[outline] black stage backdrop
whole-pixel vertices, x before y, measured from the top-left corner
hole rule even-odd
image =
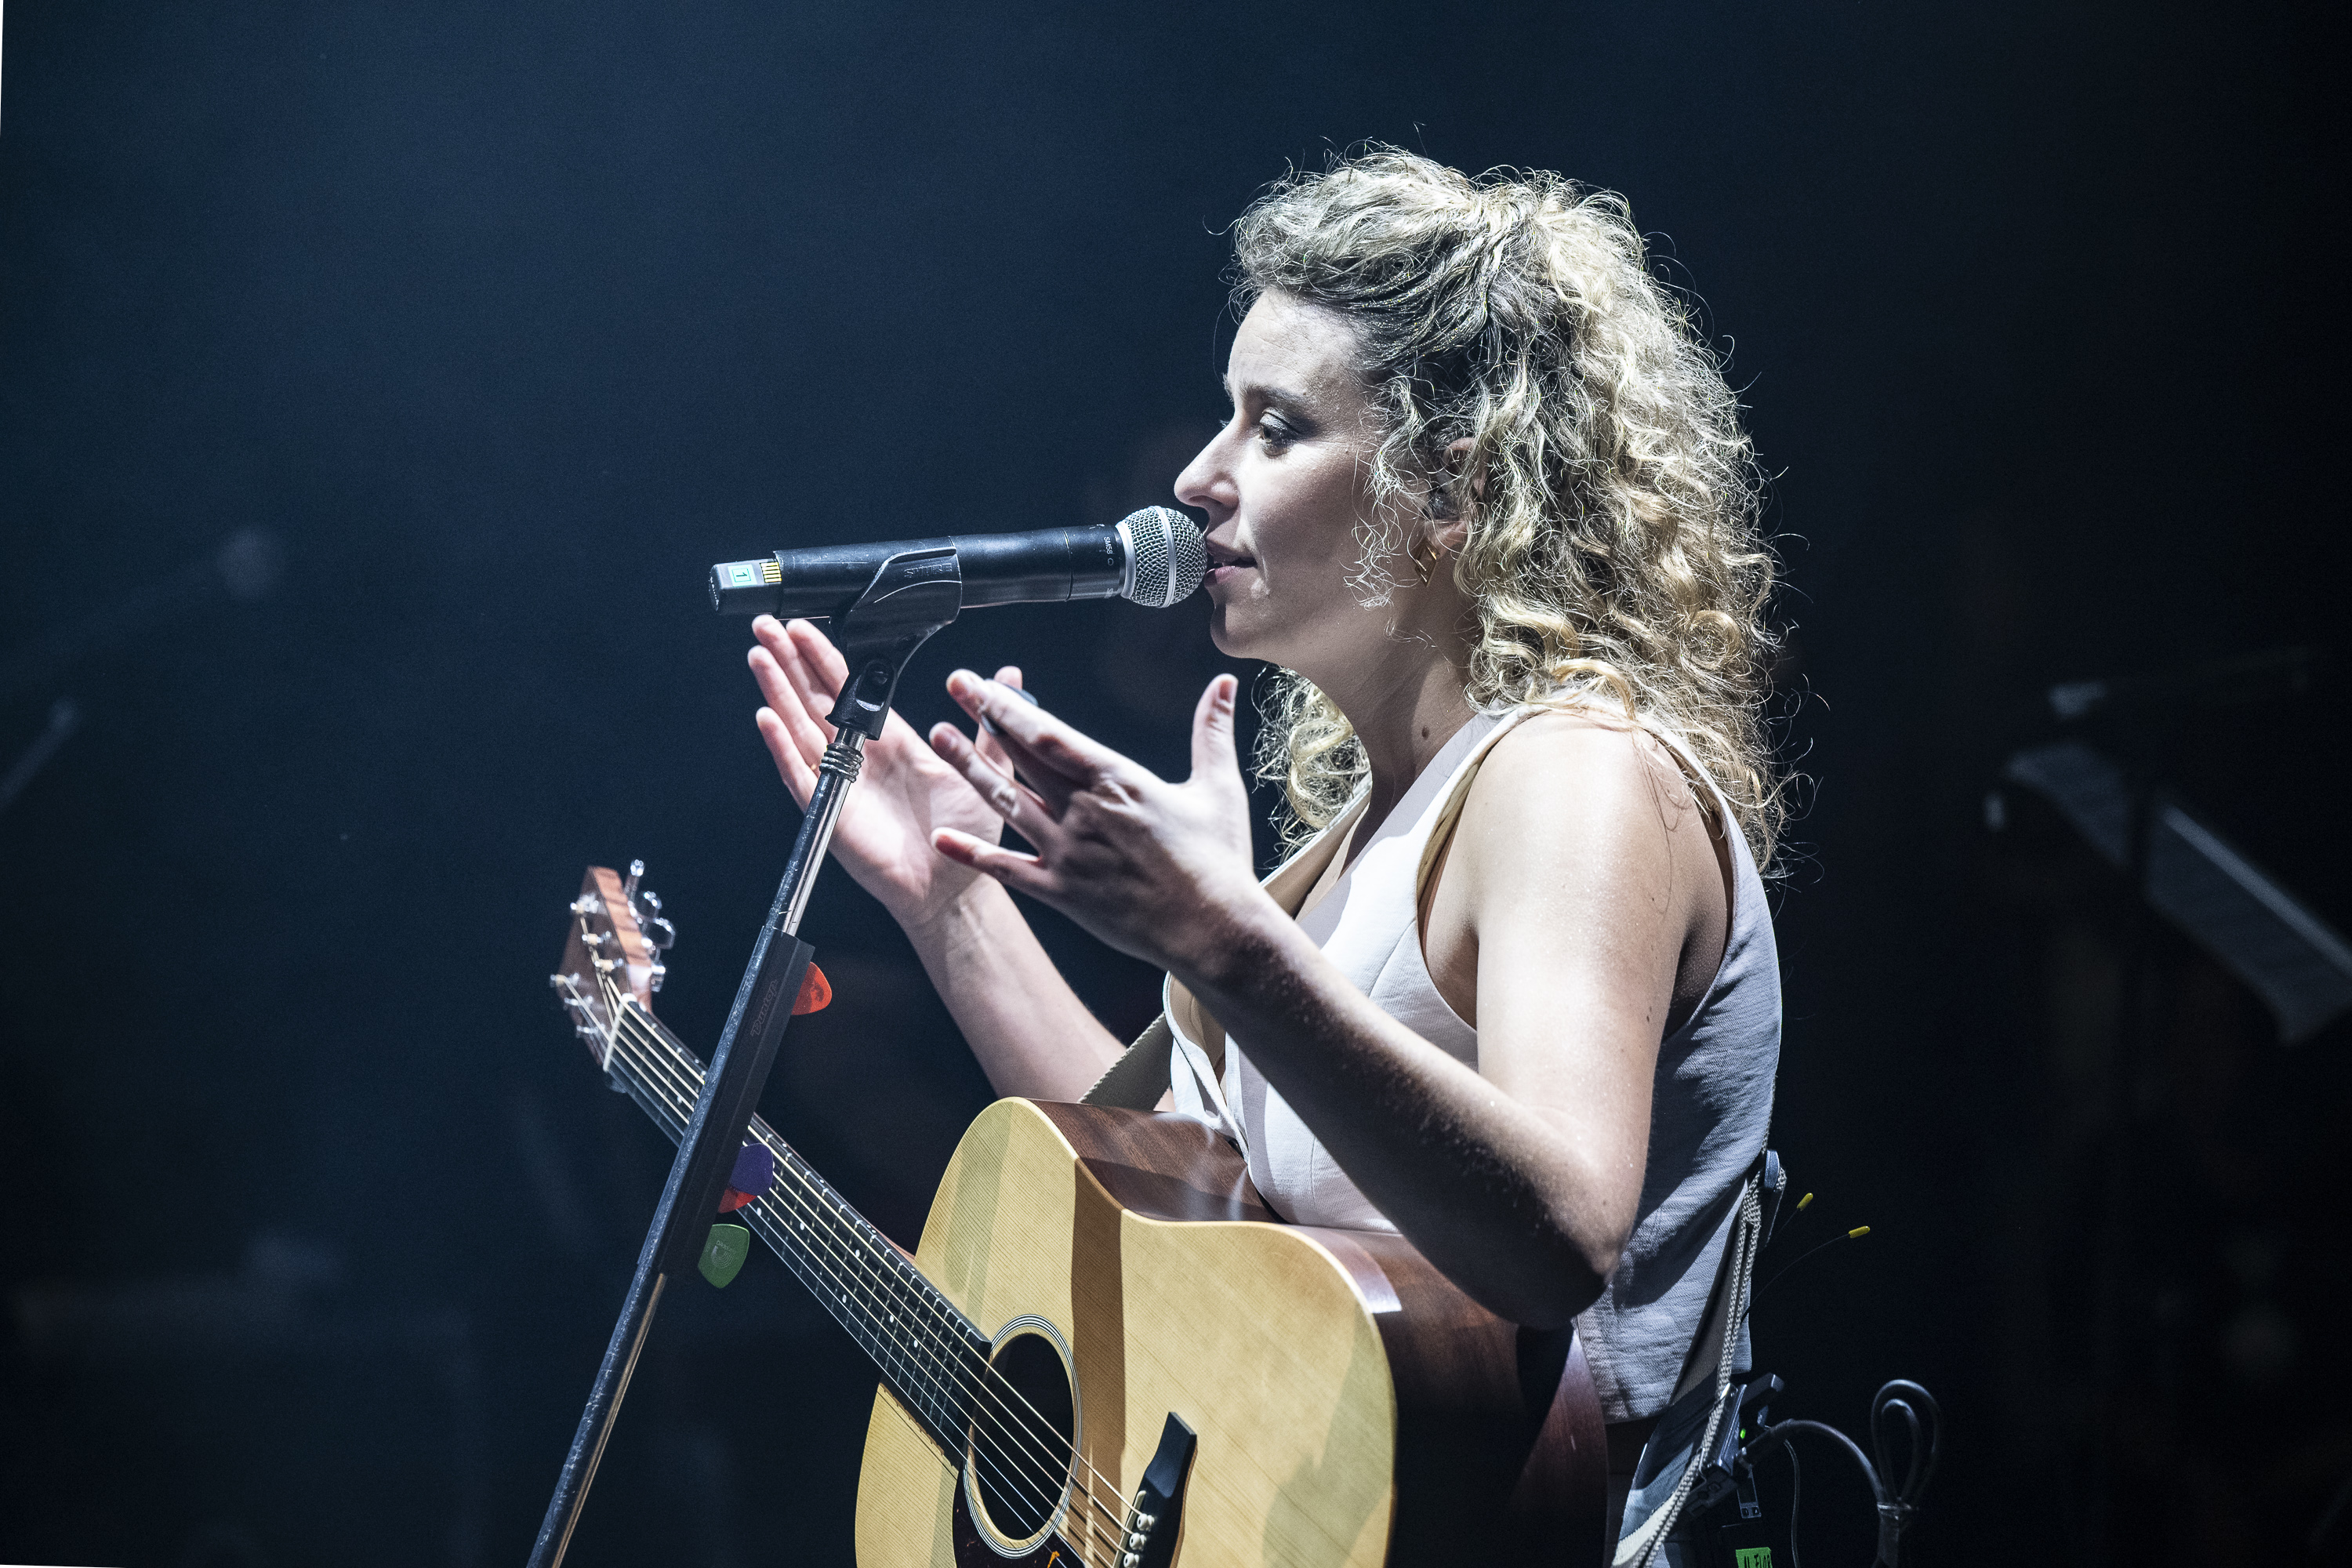
[[[794,822],[751,727],[743,626],[709,613],[706,564],[788,544],[1106,520],[1158,499],[1221,411],[1223,227],[1264,180],[1364,137],[1459,164],[1552,167],[1628,193],[1667,273],[1696,290],[1751,406],[1789,573],[1788,745],[1811,781],[1779,907],[1789,1005],[1775,1142],[1814,1203],[1765,1268],[1850,1226],[1871,1225],[1765,1291],[1758,1352],[1793,1386],[1781,1409],[1857,1428],[1881,1379],[1920,1377],[1950,1418],[1916,1562],[2288,1562],[2344,1552],[2346,1229],[2336,1187],[2352,1026],[2285,1048],[2257,1005],[2171,932],[2148,935],[2144,1020],[2119,1079],[2113,1040],[2132,910],[2111,873],[2028,799],[1987,796],[2050,682],[2303,646],[2342,654],[2341,177],[2323,112],[2343,38],[2314,6],[970,6],[90,2],[9,8],[0,133],[0,768],[26,760],[0,816],[0,1557],[176,1567],[520,1562],[544,1505],[668,1154],[595,1076],[545,991],[582,866],[644,858],[684,933],[662,1010],[690,1042],[712,1040]],[[666,1308],[576,1542],[578,1563],[845,1563],[870,1379],[850,1344],[764,1254],[723,1294],[692,1281]],[[791,1037],[765,1113],[903,1239],[984,1085],[893,927],[835,870],[807,921],[842,1000]],[[2342,679],[2325,662],[2299,693],[2257,704],[2224,682],[2104,734],[2347,928]],[[1160,768],[1181,767],[1190,702],[1216,668],[1199,613],[1102,605],[974,614],[918,660],[907,708],[939,717],[949,668],[1016,660],[1057,710]],[[1803,1538],[1821,1563],[1866,1559],[1862,1488],[1826,1450],[1806,1468]],[[1040,917],[1078,987],[1117,1029],[1148,1018],[1157,977]],[[2100,1200],[2120,1149],[2127,1218]]]

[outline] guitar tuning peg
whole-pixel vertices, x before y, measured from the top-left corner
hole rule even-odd
[[[656,950],[666,951],[674,945],[677,936],[674,925],[662,912],[662,902],[658,895],[648,890],[638,896],[640,929],[648,943]]]
[[[658,952],[667,950],[676,941],[675,925],[662,915],[662,900],[650,889],[639,890],[646,864],[640,859],[632,861],[624,889],[626,900],[648,945]]]

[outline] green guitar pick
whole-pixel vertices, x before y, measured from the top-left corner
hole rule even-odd
[[[746,1227],[720,1222],[713,1225],[698,1261],[698,1271],[714,1288],[724,1288],[736,1277],[749,1254],[751,1235]]]

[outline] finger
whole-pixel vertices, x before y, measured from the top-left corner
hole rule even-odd
[[[931,841],[933,848],[945,858],[993,878],[1012,889],[1046,900],[1055,889],[1055,880],[1040,858],[989,844],[954,829],[945,828],[935,830]]]
[[[1048,817],[1058,818],[1077,786],[1057,773],[1031,765],[1022,766],[1024,753],[1004,744],[1002,737],[995,737],[994,750],[1005,759],[1002,766],[981,754],[972,740],[950,725],[936,725],[929,737],[935,753],[971,780],[974,788],[988,797],[995,786],[971,770],[973,766],[983,767],[1001,779],[1014,784],[1035,798]],[[980,739],[991,739],[984,730]]]
[[[982,756],[1001,771],[1010,775],[1014,771],[1013,763],[998,737],[985,726],[980,729],[976,737],[976,745]],[[1016,667],[1008,665],[1001,668],[995,676],[998,682],[1016,690],[1024,690],[1022,671]]]
[[[811,715],[818,718],[828,712],[833,701],[832,689],[825,686],[819,673],[813,669],[809,652],[791,636],[791,627],[778,624],[772,616],[760,616],[752,624],[758,646],[767,651]]]
[[[805,758],[813,762],[823,751],[832,733],[820,716],[822,709],[812,710],[803,688],[795,684],[790,675],[798,659],[785,644],[785,663],[764,642],[751,649],[748,657],[754,678],[768,706]]]
[[[1025,702],[995,682],[984,681],[970,670],[957,670],[948,679],[950,694],[974,718],[992,723],[1023,774],[1040,785],[1047,773],[1076,784],[1087,784],[1131,766],[1125,758],[1037,707]]]
[[[1013,760],[992,729],[981,723],[981,728],[972,740],[981,749],[981,757],[988,757],[988,764],[1011,774],[1013,770]],[[1021,666],[1004,666],[997,674],[997,684],[1021,691]]]
[[[821,651],[795,637],[785,639],[778,662],[796,702],[823,741],[830,742],[836,732],[829,717],[837,699],[838,682],[827,679],[819,658]]]
[[[792,637],[792,627],[772,616],[762,615],[752,621],[753,635],[758,645],[767,649],[782,669],[788,669],[807,664],[808,660]],[[829,695],[819,707],[820,711],[831,705]],[[816,683],[811,681],[811,690]]]
[[[803,619],[796,619],[787,625],[786,631],[819,679],[828,704],[837,696],[848,676],[845,659],[830,639],[812,623]]]
[[[1063,772],[1043,764],[1040,759],[1018,746],[971,701],[961,704],[979,721],[974,739],[983,756],[1009,777],[1016,777],[1034,790],[1056,816],[1066,806],[1074,785]],[[1034,710],[1036,699],[1018,685],[999,682],[1003,690],[1014,693],[1013,702]],[[958,675],[969,684],[986,687],[967,670],[956,672],[949,680],[951,693],[956,689]],[[1017,676],[1019,672],[1012,667],[1004,667]]]
[[[1234,712],[1238,682],[1231,674],[1223,674],[1211,680],[1195,707],[1192,749],[1193,778],[1198,779],[1223,774],[1239,775]]]
[[[1066,801],[1051,801],[1030,789],[1007,772],[996,768],[983,758],[967,737],[950,724],[941,723],[933,728],[929,739],[934,752],[961,776],[1005,822],[1042,848],[1041,834],[1049,834]]]
[[[779,773],[797,805],[805,807],[815,787],[816,775],[781,717],[772,708],[763,708],[755,712],[755,724],[778,768]]]

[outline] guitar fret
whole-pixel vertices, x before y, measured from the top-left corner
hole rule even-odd
[[[985,1480],[1048,1498],[1072,1483],[1085,1505],[1115,1525],[1125,1515],[1126,1500],[1023,1394],[991,1369],[992,1343],[912,1260],[754,1115],[746,1132],[774,1157],[771,1183],[734,1211],[873,1362],[885,1383],[951,1464],[978,1466]],[[582,919],[555,984],[608,1076],[676,1143],[682,1140],[707,1088],[705,1064],[646,1010],[643,1001],[644,969],[604,957],[603,945],[619,940],[625,958],[644,956],[618,922],[619,893],[609,872],[598,870],[572,908]],[[597,931],[593,917],[614,910],[614,929]],[[1102,1521],[1087,1514],[1087,1542],[1097,1541]]]
[[[778,1175],[772,1187],[740,1212],[799,1280],[873,1360],[895,1391],[950,1453],[960,1450],[973,1413],[963,1401],[985,1373],[988,1340],[909,1260],[761,1121],[754,1117],[750,1132],[777,1156]],[[627,1043],[665,1062],[642,1062],[617,1042],[607,1061],[607,1072],[675,1142],[682,1136],[687,1116],[652,1075],[666,1065],[684,1100],[699,1093],[704,1064],[656,1022],[617,995],[613,1000],[616,1019],[638,1027]]]

